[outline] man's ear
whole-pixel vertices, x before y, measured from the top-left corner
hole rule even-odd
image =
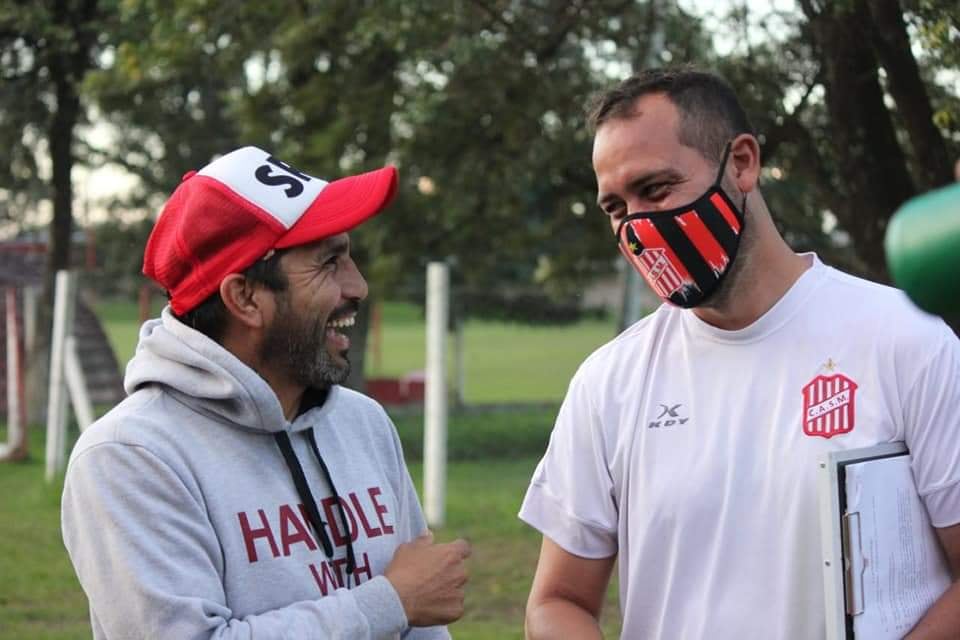
[[[731,142],[730,163],[734,170],[735,182],[739,190],[743,193],[749,193],[758,187],[761,167],[759,141],[751,134],[741,134]]]
[[[259,329],[265,325],[266,301],[266,288],[255,284],[251,282],[241,274],[229,274],[221,283],[219,287],[219,293],[230,318],[234,321],[249,329]]]

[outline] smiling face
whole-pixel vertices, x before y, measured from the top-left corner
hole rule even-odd
[[[593,163],[598,185],[598,204],[608,217],[615,233],[622,218],[631,213],[666,210],[686,205],[700,197],[716,179],[717,166],[705,158],[699,150],[681,143],[677,134],[680,117],[676,106],[663,94],[649,94],[638,99],[629,117],[613,118],[603,123],[596,133],[593,150]]]
[[[593,152],[593,163],[598,185],[598,204],[607,215],[613,232],[617,232],[624,218],[630,214],[684,209],[706,193],[717,182],[719,168],[715,162],[706,158],[700,150],[681,141],[678,134],[684,122],[675,104],[664,93],[653,93],[637,98],[631,111],[602,123],[596,133]],[[754,225],[745,225],[740,239],[737,257],[729,267],[729,272],[709,298],[697,304],[701,312],[705,309],[722,309],[728,307],[746,266],[750,262],[756,241]],[[746,198],[736,178],[737,170],[732,159],[723,168],[721,187],[735,202],[745,216]],[[733,158],[747,136],[740,135],[732,139]],[[744,187],[752,189],[752,182]]]
[[[359,303],[367,296],[367,284],[350,255],[348,234],[340,234],[318,242],[293,248],[285,252],[281,259],[280,267],[287,279],[287,290],[274,292],[275,311],[260,348],[261,361],[282,372],[294,383],[304,387],[323,388],[342,383],[349,375],[350,365],[347,354],[351,342],[343,330],[353,326]]]

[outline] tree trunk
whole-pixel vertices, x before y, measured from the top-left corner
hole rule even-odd
[[[73,228],[72,207],[73,195],[71,177],[74,159],[72,153],[73,131],[79,115],[79,100],[73,82],[70,78],[61,77],[56,79],[56,91],[57,107],[50,127],[48,136],[52,166],[53,206],[53,219],[50,230],[46,279],[46,289],[52,293],[56,271],[70,268],[71,238]]]
[[[919,186],[924,191],[949,183],[952,179],[952,168],[945,142],[933,120],[933,110],[916,61],[912,53],[900,3],[892,0],[867,0],[867,6],[873,22],[873,42],[880,61],[886,71],[889,91],[896,103],[898,112],[908,133],[913,151],[913,159]]]
[[[888,281],[883,243],[887,222],[896,208],[915,193],[904,153],[897,141],[893,123],[884,103],[884,94],[879,82],[877,57],[864,36],[864,26],[869,24],[870,16],[862,0],[845,3],[824,3],[825,8],[816,11],[809,0],[801,0],[801,5],[809,20],[822,65],[826,101],[832,134],[830,142],[839,172],[837,186],[844,203],[841,209],[834,212],[844,228],[851,234],[857,252],[868,266],[871,278]]]
[[[50,335],[56,271],[70,268],[71,238],[73,227],[72,207],[73,195],[71,178],[74,161],[73,150],[74,130],[81,116],[81,105],[78,90],[79,83],[90,66],[91,54],[98,29],[95,24],[98,8],[97,0],[85,0],[78,5],[61,1],[52,3],[53,21],[58,27],[70,32],[72,36],[68,42],[52,40],[45,62],[55,102],[47,132],[47,137],[52,167],[53,218],[50,227],[47,251],[47,262],[43,290],[39,300],[36,339],[27,375],[32,392],[28,403],[29,422],[42,421],[45,411],[47,383],[48,379]]]
[[[73,163],[72,146],[73,131],[79,114],[79,101],[72,82],[59,73],[55,80],[57,105],[48,132],[48,138],[52,167],[53,219],[50,227],[47,251],[47,260],[42,293],[38,302],[37,334],[27,374],[31,391],[28,401],[28,422],[35,423],[44,421],[48,385],[52,313],[56,274],[58,270],[69,268],[72,230],[73,226],[72,211],[73,195],[71,177]],[[52,63],[51,70],[57,69]]]

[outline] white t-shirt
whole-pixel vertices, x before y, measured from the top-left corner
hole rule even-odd
[[[811,256],[813,264],[771,310],[747,328],[731,332],[708,325],[689,312],[665,305],[592,354],[573,377],[545,455],[535,471],[519,516],[572,554],[592,559],[618,555],[624,639],[821,639],[825,632],[815,463],[825,452],[904,440],[911,451],[916,482],[935,527],[960,523],[960,343],[943,321],[918,311],[900,291],[840,273]]]

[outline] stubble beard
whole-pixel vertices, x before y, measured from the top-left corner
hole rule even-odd
[[[265,337],[261,349],[261,361],[275,363],[279,369],[283,370],[297,383],[305,387],[321,389],[344,383],[350,372],[350,364],[346,352],[342,352],[343,363],[337,362],[326,346],[326,318],[309,318],[293,312],[285,291],[277,294],[278,303],[277,318]]]
[[[747,219],[748,215],[745,199],[742,208],[743,222],[740,241],[736,256],[728,272],[716,292],[698,307],[723,312],[730,309],[734,303],[736,292],[742,288],[741,284],[747,280],[751,267],[750,254],[755,243],[756,231]]]

